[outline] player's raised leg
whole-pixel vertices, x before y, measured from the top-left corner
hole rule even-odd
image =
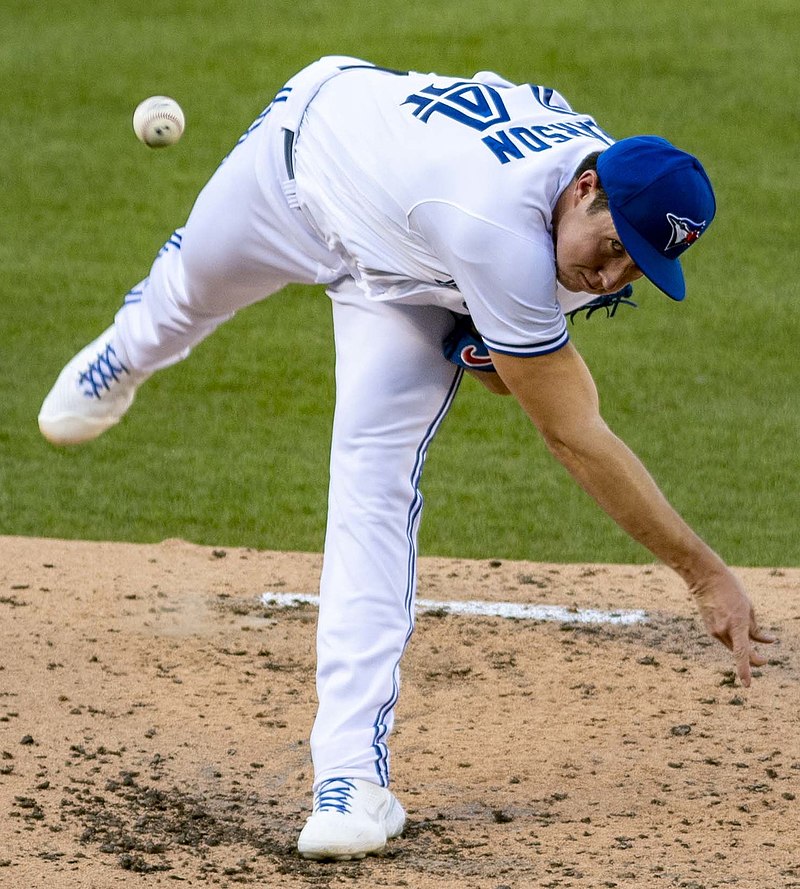
[[[387,840],[403,831],[404,811],[389,790],[389,736],[399,689],[400,660],[413,628],[416,585],[416,541],[422,506],[419,485],[427,448],[455,396],[461,374],[442,357],[441,342],[453,322],[445,309],[370,302],[351,284],[334,296],[334,324],[337,348],[337,400],[333,434],[328,517],[319,614],[317,683],[319,707],[311,738],[315,771],[313,811],[297,842],[300,854],[310,858],[349,858],[382,851]]]
[[[92,440],[118,422],[132,404],[137,388],[154,372],[186,357],[192,348],[240,309],[274,293],[288,283],[329,282],[344,274],[339,262],[311,231],[299,210],[289,207],[282,185],[287,176],[279,106],[277,111],[265,113],[223,162],[198,196],[185,227],[176,231],[160,251],[147,278],[131,290],[109,328],[68,362],[42,406],[38,420],[42,434],[55,445],[72,444]]]

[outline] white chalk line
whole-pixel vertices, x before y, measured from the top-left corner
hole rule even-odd
[[[497,616],[505,618],[565,623],[629,625],[647,622],[647,612],[640,610],[622,610],[606,611],[594,609],[583,609],[551,605],[522,604],[506,602],[466,601],[439,601],[420,599],[416,603],[417,611],[476,616]],[[264,605],[284,607],[297,607],[304,604],[319,606],[319,596],[310,594],[267,592],[261,595],[261,601]]]

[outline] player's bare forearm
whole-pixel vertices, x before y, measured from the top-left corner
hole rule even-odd
[[[639,459],[607,426],[600,415],[597,393],[589,371],[574,348],[569,345],[553,354],[534,358],[520,358],[492,353],[496,369],[541,433],[551,451],[576,480],[623,529],[684,578],[694,596],[708,631],[734,651],[740,676],[746,686],[750,681],[750,666],[766,662],[752,647],[751,640],[767,642],[774,640],[759,630],[747,594],[719,556],[694,532],[669,503]]]
[[[585,435],[564,439],[545,434],[548,447],[575,479],[627,533],[682,576],[691,587],[711,571],[723,568],[721,560],[692,530],[669,503],[639,459],[597,416],[599,421],[585,429]]]
[[[573,347],[568,346],[553,354],[532,359],[493,355],[495,366],[543,436],[550,450],[576,480],[623,529],[660,559],[680,573],[689,585],[722,562],[671,507],[639,459],[607,426],[600,415],[596,389],[587,368]]]

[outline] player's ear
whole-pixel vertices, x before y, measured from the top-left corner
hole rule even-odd
[[[599,184],[599,178],[596,171],[591,169],[583,172],[574,182],[574,197],[576,205],[587,197],[593,198]]]

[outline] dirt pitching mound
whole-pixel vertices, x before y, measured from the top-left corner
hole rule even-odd
[[[705,635],[680,580],[662,566],[565,565],[421,558],[419,597],[436,601],[473,600],[565,606],[567,619],[539,620],[422,611],[403,664],[403,687],[393,739],[393,788],[410,813],[407,829],[383,857],[336,864],[305,863],[295,852],[296,837],[310,808],[311,766],[307,741],[314,714],[315,607],[264,605],[263,592],[316,593],[321,561],[316,555],[202,547],[175,540],[145,546],[0,537],[0,887],[228,886],[293,887],[367,885],[424,889],[513,889],[525,887],[746,887],[753,889],[800,887],[800,696],[797,653],[800,642],[800,569],[741,569],[763,624],[781,637],[748,691],[737,685],[728,652]],[[643,624],[583,623],[568,616],[584,609],[647,611]]]

